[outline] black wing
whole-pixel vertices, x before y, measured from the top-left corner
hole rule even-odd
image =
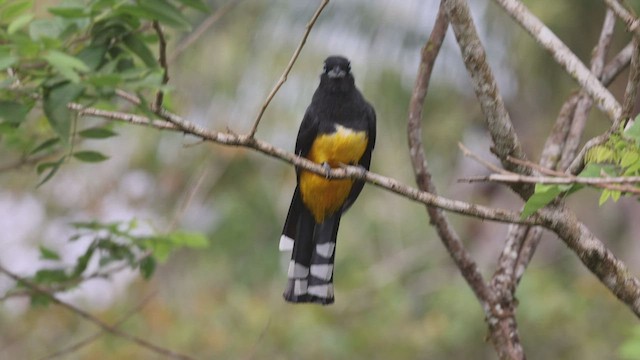
[[[367,103],[365,115],[368,126],[367,137],[368,135],[368,143],[364,153],[358,164],[369,171],[370,167],[372,152],[375,146],[376,136],[376,116],[375,111],[371,105]],[[356,180],[353,185],[351,190],[343,206],[342,211],[345,212],[355,201],[364,187],[364,181]]]

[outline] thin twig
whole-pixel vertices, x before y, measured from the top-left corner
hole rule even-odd
[[[610,185],[623,184],[636,184],[640,183],[640,176],[626,177],[613,177],[609,178],[591,177],[578,177],[566,175],[566,177],[529,176],[517,174],[490,174],[492,175],[471,177],[459,179],[460,182],[466,182],[470,183],[481,182],[520,183],[545,184],[554,184],[559,185],[576,184],[589,185],[637,194],[640,194],[640,188],[634,187],[621,187],[617,186],[613,187]]]
[[[605,67],[602,74],[602,82],[604,86],[609,86],[618,75],[629,65],[633,50],[633,42],[630,42],[612,59],[609,62]]]
[[[458,141],[458,147],[462,152],[464,156],[469,157],[482,165],[487,168],[487,169],[497,173],[508,174],[513,174],[515,173],[505,170],[505,169],[495,165],[489,161],[485,160],[478,155],[473,152],[462,143]],[[511,156],[507,156],[507,159],[515,159]],[[509,160],[514,164],[518,164],[517,162]]]
[[[536,42],[546,49],[552,56],[556,62],[564,68],[567,74],[574,78],[581,86],[594,100],[599,109],[613,122],[620,117],[622,110],[621,106],[613,96],[568,47],[541,21],[534,15],[518,0],[494,0],[537,41]]]
[[[212,26],[228,13],[235,6],[242,0],[230,0],[210,15],[191,33],[177,44],[173,52],[169,55],[168,63],[171,64],[190,46],[196,41]]]
[[[521,165],[526,166],[542,174],[553,176],[566,176],[565,172],[562,172],[548,168],[533,162],[525,160],[510,157],[508,160],[517,164]]]
[[[142,347],[161,355],[182,359],[194,359],[187,355],[181,354],[169,349],[164,348],[138,337],[127,333],[113,326],[106,323],[87,312],[75,306],[61,300],[54,295],[43,289],[39,286],[19,276],[0,265],[0,272],[5,274],[17,282],[46,297],[52,302],[68,310],[101,328],[102,330],[136,344]]]
[[[286,82],[287,78],[301,51],[313,26],[323,10],[329,2],[329,0],[323,0],[315,12],[308,24],[306,25],[304,34],[299,44],[295,50],[290,60],[283,73],[276,84],[267,97],[260,110],[255,120],[251,130],[248,134],[250,138],[253,138],[257,130],[260,121],[266,109],[275,95],[284,83]]]
[[[155,20],[152,23],[155,31],[158,36],[159,42],[159,56],[158,60],[160,65],[163,70],[162,84],[163,86],[167,84],[169,80],[169,73],[167,61],[166,51],[167,45],[166,40],[159,21]],[[164,95],[164,91],[161,89],[157,91],[153,107],[153,111],[157,111],[162,107],[163,103]]]
[[[99,331],[95,333],[76,343],[63,348],[40,359],[43,360],[47,360],[52,359],[73,353],[90,344],[99,338],[104,335],[105,331]],[[113,327],[117,327],[123,324],[123,323],[142,310],[156,294],[156,292],[152,292],[154,293],[149,294],[132,309],[124,315],[117,322],[113,324]]]

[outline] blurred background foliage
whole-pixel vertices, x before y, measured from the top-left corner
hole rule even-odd
[[[87,244],[68,242],[75,221],[127,222],[137,218],[142,235],[182,229],[207,236],[209,247],[175,251],[148,281],[133,271],[123,271],[107,279],[94,279],[59,295],[112,324],[152,293],[151,299],[120,328],[163,346],[201,358],[310,359],[392,358],[421,359],[490,359],[496,356],[486,337],[482,311],[437,238],[422,206],[369,186],[341,223],[336,269],[336,304],[330,307],[288,305],[281,300],[287,260],[278,253],[277,242],[295,184],[294,169],[281,162],[245,150],[200,143],[188,136],[119,124],[109,127],[119,135],[105,140],[85,140],[82,144],[109,156],[109,160],[93,164],[69,161],[42,187],[33,166],[8,167],[53,131],[37,110],[27,118],[29,133],[25,137],[0,136],[0,261],[8,268],[27,276],[50,261],[40,259],[39,245],[55,250],[68,262],[82,254]],[[335,53],[350,57],[357,84],[377,110],[379,135],[371,170],[414,184],[406,144],[407,109],[422,47],[430,32],[438,5],[438,1],[332,0],[316,24],[293,71],[265,114],[257,137],[292,150],[300,120],[316,86],[324,57]],[[309,1],[270,1],[242,0],[180,53],[192,29],[169,30],[170,90],[165,104],[173,111],[209,129],[248,131],[263,101],[287,63],[318,3]],[[637,319],[598,282],[554,235],[546,234],[517,292],[520,335],[529,359],[574,359],[637,358],[640,341]],[[486,170],[459,155],[457,141],[489,159],[490,141],[451,30],[437,63],[424,112],[424,140],[432,172],[443,196],[517,210],[522,202],[502,186],[458,184],[459,177],[484,174]],[[536,160],[562,102],[577,86],[534,41],[490,1],[472,1],[470,5],[516,128],[530,158]],[[91,324],[55,306],[30,308],[28,298],[10,297],[0,306],[0,359],[37,359],[78,341],[97,329]],[[598,193],[587,189],[568,201],[579,216],[636,274],[640,269],[638,203],[630,198],[598,207]],[[524,1],[587,64],[605,14],[602,1]],[[455,225],[486,276],[491,276],[506,234],[506,226],[451,215]],[[156,358],[154,354],[118,338],[104,336],[66,359]],[[183,13],[195,29],[227,1],[206,1],[211,13],[187,9]],[[51,18],[48,8],[65,1],[37,0],[29,3],[36,20]],[[586,136],[595,135],[609,126],[603,115],[593,110]],[[619,24],[611,52],[611,57],[630,40]],[[619,98],[624,90],[624,74],[610,88]],[[81,128],[104,124],[99,119],[79,119]],[[12,286],[8,279],[0,277],[0,289]],[[123,103],[101,104],[117,108]]]

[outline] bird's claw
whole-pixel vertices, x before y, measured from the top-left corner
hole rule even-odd
[[[331,177],[331,173],[330,175],[331,170],[331,166],[326,162],[324,162],[323,161],[322,166],[325,172],[325,177],[326,179],[330,179]]]

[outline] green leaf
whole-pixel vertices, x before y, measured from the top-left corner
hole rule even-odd
[[[149,280],[155,271],[157,263],[156,262],[155,258],[152,256],[146,256],[141,260],[139,265],[142,276],[146,279]]]
[[[636,152],[630,151],[625,151],[622,157],[619,165],[626,168],[630,166],[640,159],[640,155]]]
[[[207,238],[201,233],[191,232],[178,231],[173,233],[168,234],[169,238],[177,245],[192,248],[204,248],[208,246],[209,242]]]
[[[603,205],[608,199],[610,197],[611,193],[612,192],[608,189],[604,189],[601,194],[601,195],[599,199],[599,206]]]
[[[46,260],[60,260],[60,258],[59,254],[55,251],[40,244],[39,248],[40,254],[40,258]]]
[[[611,190],[611,194],[610,196],[613,201],[616,202],[618,201],[621,195],[621,192],[616,190]]]
[[[635,120],[631,126],[627,128],[624,132],[624,135],[632,139],[638,144],[640,144],[640,116],[635,119]]]
[[[61,75],[75,83],[79,83],[80,78],[76,71],[86,72],[90,71],[89,67],[80,59],[56,50],[51,50],[44,58],[49,64],[59,71]]]
[[[13,0],[1,9],[0,14],[0,23],[7,22],[17,17],[22,15],[32,8],[32,0]]]
[[[29,153],[29,155],[33,155],[39,152],[49,148],[55,145],[60,142],[60,138],[58,137],[54,137],[49,139],[48,139],[43,142],[35,148]]]
[[[81,51],[77,54],[76,58],[80,60],[92,71],[96,71],[105,60],[105,55],[107,51],[107,45],[91,45],[86,47]]]
[[[36,188],[39,187],[51,179],[57,172],[64,161],[65,157],[64,156],[56,162],[50,162],[42,163],[37,165],[36,170],[38,174],[42,174],[44,171],[49,170],[49,171],[41,181],[37,184]]]
[[[29,106],[17,102],[9,101],[4,101],[0,100],[0,119],[4,119],[8,123],[16,125],[22,123],[30,110]]]
[[[10,67],[18,61],[18,57],[12,55],[11,52],[11,48],[7,46],[0,46],[0,70],[2,70],[6,69]]]
[[[76,277],[81,275],[86,269],[88,265],[89,261],[93,255],[95,251],[96,247],[94,243],[92,243],[87,249],[83,255],[78,258],[74,267],[73,274]]]
[[[85,8],[79,7],[67,7],[61,6],[63,7],[51,7],[47,9],[51,14],[59,16],[65,18],[81,18],[87,16]]]
[[[74,155],[72,156],[79,160],[84,162],[88,162],[92,163],[104,161],[108,159],[109,157],[99,152],[95,151],[79,151],[72,154]]]
[[[177,0],[181,3],[187,6],[205,13],[208,13],[210,10],[206,4],[200,0]]]
[[[95,127],[91,128],[89,128],[79,132],[79,136],[86,138],[93,139],[102,139],[112,137],[118,135],[118,134],[107,128]]]
[[[534,194],[529,198],[525,204],[521,214],[521,218],[524,219],[528,217],[551,202],[560,194],[565,191],[557,185],[536,184]]]
[[[31,294],[30,301],[30,305],[33,307],[42,306],[46,306],[50,304],[51,302],[51,297],[47,294],[40,293],[36,292],[35,292]]]
[[[24,14],[22,14],[12,21],[8,27],[7,32],[9,35],[13,34],[27,25],[34,18],[34,14],[28,13]]]
[[[61,33],[63,29],[60,22],[55,19],[37,19],[32,21],[29,25],[29,35],[32,41],[39,42],[43,39],[57,39]]]
[[[141,39],[139,35],[135,33],[132,33],[124,37],[123,41],[126,47],[143,61],[146,66],[151,68],[159,66],[155,58],[153,54],[145,42]]]
[[[183,16],[180,10],[165,0],[140,0],[139,5],[127,5],[121,6],[118,10],[135,16],[143,19],[156,20],[165,25],[178,29],[185,30],[189,30],[191,26],[187,18]]]
[[[67,82],[52,88],[45,88],[43,108],[49,122],[52,127],[61,138],[62,140],[66,142],[69,136],[71,118],[71,114],[67,107],[67,104],[77,99],[84,92],[84,86],[77,84]]]
[[[99,88],[115,87],[121,84],[123,81],[122,77],[118,74],[96,74],[90,76],[87,80],[89,83]]]
[[[64,269],[41,269],[36,272],[34,279],[34,282],[44,284],[49,284],[63,282],[69,279],[69,278]]]

